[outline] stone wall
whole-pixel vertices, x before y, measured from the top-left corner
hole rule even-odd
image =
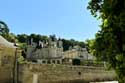
[[[13,73],[14,63],[15,49],[12,48],[0,47],[0,83],[11,83],[13,78]]]
[[[82,81],[79,83],[83,83],[90,81],[95,81],[114,80],[116,77],[115,73],[113,72],[115,71],[107,71],[102,67],[93,67],[81,66],[77,66],[63,65],[47,64],[36,64],[30,63],[28,64],[24,64],[19,66],[19,82],[22,83],[75,83],[75,82],[72,82],[74,81],[78,81],[76,82],[77,83],[78,83],[79,80],[80,81]]]
[[[46,59],[50,58],[48,59],[55,58],[62,58],[63,54],[63,48],[52,47],[42,48],[38,49],[32,46],[28,46],[27,51],[27,58],[30,59]]]
[[[21,50],[17,50],[17,52],[15,48],[0,47],[0,83],[13,83],[14,75],[16,75],[15,71],[16,71],[15,67],[16,69],[15,62],[15,52],[17,55],[17,57],[21,55]]]

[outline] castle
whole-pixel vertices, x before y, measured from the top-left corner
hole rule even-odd
[[[27,50],[26,57],[28,60],[36,61],[35,62],[39,63],[43,64],[41,63],[50,64],[72,64],[75,59],[84,60],[93,60],[96,58],[94,57],[87,52],[86,48],[82,48],[79,46],[70,47],[69,50],[65,51],[63,51],[63,42],[59,39],[56,38],[54,39],[50,37],[48,41],[39,41],[39,43],[37,44],[33,42],[33,39],[31,39],[31,43],[27,46]]]
[[[33,42],[32,41],[31,39],[31,43],[32,44],[28,45],[27,50],[27,57],[26,58],[31,60],[35,60],[39,63],[56,63],[61,64],[62,63],[63,53],[62,41],[60,39],[58,40],[54,39],[56,40],[52,40],[50,37],[49,40],[45,42],[39,41],[39,44],[37,44]]]

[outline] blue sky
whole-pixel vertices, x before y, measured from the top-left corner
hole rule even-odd
[[[0,9],[0,20],[5,21],[8,25],[10,29],[10,31],[16,34],[20,34],[24,33],[29,34],[34,33],[44,35],[49,35],[54,34],[58,37],[69,39],[73,39],[82,41],[87,39],[94,38],[95,34],[99,29],[99,21],[97,21],[97,19],[92,16],[91,16],[90,12],[86,9],[89,0],[1,0]]]

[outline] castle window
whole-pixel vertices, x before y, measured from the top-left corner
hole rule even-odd
[[[54,60],[51,62],[55,64],[55,60]]]
[[[60,64],[60,60],[57,60],[57,64]]]
[[[47,62],[49,65],[51,63],[49,59]]]
[[[42,61],[42,63],[46,63],[46,61]]]

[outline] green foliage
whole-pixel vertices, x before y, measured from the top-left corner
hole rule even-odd
[[[84,48],[85,47],[85,43],[83,42],[79,42],[73,39],[69,40],[63,39],[61,39],[63,43],[63,45],[64,51],[69,50],[69,47],[72,46],[72,47],[76,45],[78,45]]]
[[[6,23],[2,21],[0,21],[0,35],[1,35],[8,40],[9,38],[9,29]]]
[[[27,63],[27,62],[24,58],[23,56],[19,56],[18,59],[18,63],[21,64]]]
[[[95,49],[94,48],[94,44],[95,40],[93,39],[87,39],[85,42],[87,50],[88,50],[88,52],[92,54],[93,55],[94,55]]]
[[[14,43],[17,42],[19,41],[16,39],[16,35],[13,33],[9,33],[9,29],[6,23],[2,21],[0,21],[0,35],[2,36],[9,41]]]
[[[19,34],[18,33],[17,38],[20,43],[25,43],[28,37],[26,34]]]
[[[27,44],[25,43],[19,43],[19,48],[25,50],[25,49],[27,46]]]
[[[125,71],[123,71],[125,68],[125,66],[123,65],[125,57],[125,49],[124,51],[123,46],[125,43],[125,25],[125,0],[91,0],[87,8],[92,12],[90,13],[96,17],[98,17],[102,20],[101,29],[101,30],[97,32],[95,41],[94,45],[94,49],[95,49],[94,53],[98,58],[103,59],[101,58],[106,59],[107,63],[108,61],[110,65],[111,65],[113,69],[115,69],[117,74],[118,74],[119,81],[120,83],[124,83],[125,79]]]
[[[19,42],[18,41],[17,36],[13,33],[9,33],[8,36],[8,41],[15,43]]]

